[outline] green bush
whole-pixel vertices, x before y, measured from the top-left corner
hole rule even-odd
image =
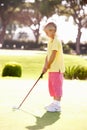
[[[3,78],[5,76],[19,77],[21,77],[22,73],[22,70],[21,65],[15,62],[9,62],[11,63],[7,63],[4,67],[2,73]]]
[[[78,79],[83,80],[87,79],[87,67],[85,67],[77,65],[77,67],[75,64],[74,66],[70,66],[66,67],[65,71],[64,76],[66,79]]]
[[[87,79],[87,68],[85,67],[78,67],[77,71],[75,72],[75,76],[74,77],[79,79],[82,80]]]
[[[64,44],[63,47],[63,52],[66,54],[70,54],[71,50],[71,49],[68,45]]]

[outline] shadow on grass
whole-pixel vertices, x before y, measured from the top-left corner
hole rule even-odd
[[[30,126],[25,127],[29,130],[39,130],[49,125],[51,125],[55,122],[60,118],[60,112],[56,112],[52,113],[51,112],[47,112],[41,117],[36,117],[35,115],[36,121],[36,125]]]

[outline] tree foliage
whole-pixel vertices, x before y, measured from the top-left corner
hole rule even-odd
[[[13,15],[13,11],[15,14],[18,10],[18,9],[22,2],[22,0],[21,1],[19,0],[14,0],[16,1],[12,0],[3,0],[5,1],[1,0],[0,1],[0,17],[2,24],[3,24],[4,21],[6,23],[7,22],[8,23],[9,22],[11,17]],[[2,21],[3,21],[3,22],[2,22]]]

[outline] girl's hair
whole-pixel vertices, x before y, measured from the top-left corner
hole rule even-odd
[[[55,29],[56,32],[57,28],[57,27],[55,23],[51,22],[45,25],[47,26],[44,27],[44,31],[45,31],[49,29]]]

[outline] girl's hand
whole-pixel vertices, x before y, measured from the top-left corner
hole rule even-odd
[[[45,73],[47,72],[47,68],[45,66],[42,71],[42,73],[46,74]]]

